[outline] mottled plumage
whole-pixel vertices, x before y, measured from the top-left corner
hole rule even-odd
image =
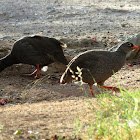
[[[76,56],[70,61],[65,71],[60,80],[60,83],[64,84],[65,83],[71,82],[73,78],[72,77],[71,69],[74,73],[73,73],[77,78],[77,65],[81,70],[82,74],[82,78],[83,82],[88,83],[88,84],[90,87],[92,95],[94,95],[92,90],[92,86],[95,82],[95,80],[98,85],[102,86],[105,80],[106,80],[115,72],[116,72],[121,69],[122,66],[124,65],[126,57],[126,54],[132,50],[133,49],[138,49],[138,47],[133,45],[132,43],[127,42],[123,44],[114,52],[106,51],[95,51],[93,50],[87,51]]]

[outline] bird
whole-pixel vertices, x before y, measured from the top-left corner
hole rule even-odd
[[[128,64],[128,66],[133,67],[135,65],[139,65],[140,67],[140,59],[138,62],[134,62],[130,64]]]
[[[20,63],[32,65],[36,67],[36,69],[32,74],[28,74],[24,76],[35,76],[36,78],[40,78],[40,70],[41,70],[43,66],[47,66],[52,63],[55,62],[59,62],[65,65],[69,64],[65,56],[64,55],[62,47],[64,44],[54,38],[50,38],[45,36],[41,36],[35,35],[33,36],[28,36],[21,39],[14,43],[13,47],[10,53],[6,56],[0,59],[0,72],[6,68],[14,64],[18,64]]]
[[[101,51],[89,50],[81,53],[74,57],[69,63],[65,71],[62,75],[60,79],[60,83],[63,84],[68,83],[73,81],[71,80],[76,80],[80,81],[82,79],[83,82],[88,84],[90,89],[91,95],[94,96],[92,85],[96,83],[99,87],[106,88],[114,91],[118,91],[119,89],[120,88],[104,86],[104,82],[116,72],[121,69],[124,64],[125,64],[126,56],[131,50],[135,49],[139,49],[139,47],[129,42],[124,42],[126,43],[121,44],[116,51],[113,52],[109,51]],[[80,76],[78,75],[78,71],[80,68]]]

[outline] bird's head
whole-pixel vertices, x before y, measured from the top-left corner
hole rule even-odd
[[[125,42],[127,43],[123,43],[119,48],[119,50],[121,50],[125,52],[126,53],[128,53],[134,49],[140,50],[139,49],[139,47],[129,42]]]

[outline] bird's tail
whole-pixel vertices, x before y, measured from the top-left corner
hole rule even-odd
[[[0,59],[0,72],[6,68],[14,64],[15,64],[15,59],[13,58],[11,54],[8,55],[4,57],[5,58]]]

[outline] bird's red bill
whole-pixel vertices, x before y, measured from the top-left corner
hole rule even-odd
[[[132,48],[135,49],[139,50],[139,47],[135,45],[134,44]]]

